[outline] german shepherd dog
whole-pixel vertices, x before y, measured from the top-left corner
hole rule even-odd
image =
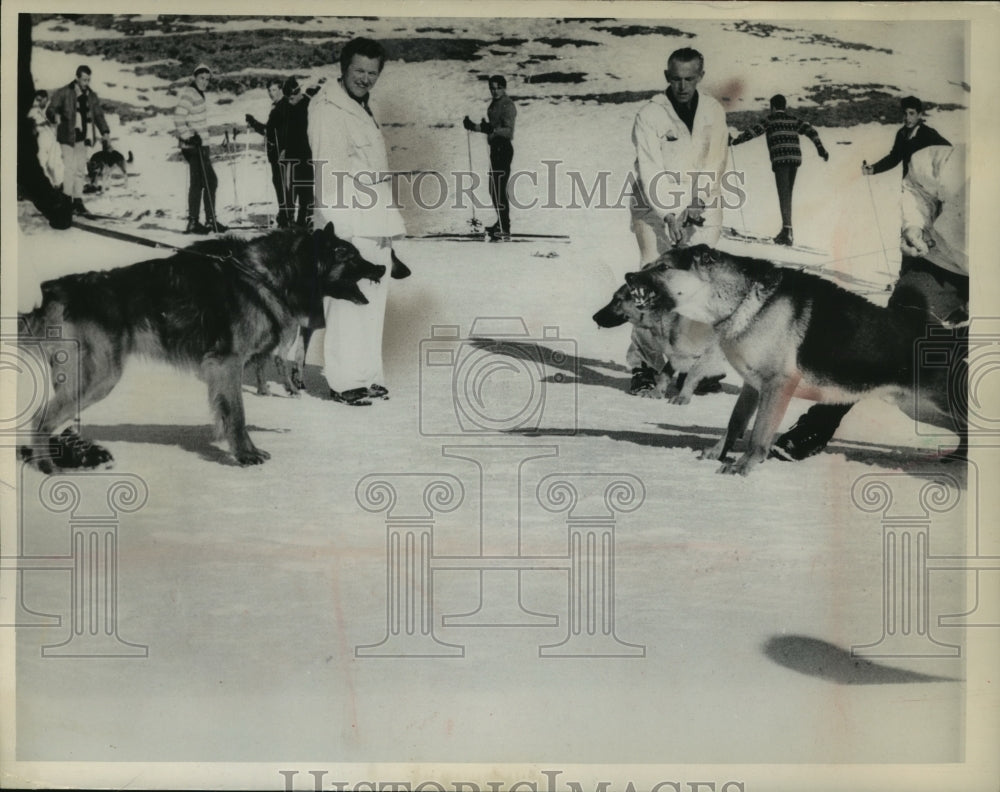
[[[105,397],[120,379],[126,359],[137,353],[195,371],[206,383],[218,433],[227,440],[232,454],[241,465],[261,464],[270,455],[255,446],[247,433],[241,385],[244,366],[250,358],[269,352],[293,333],[300,322],[317,311],[324,295],[363,304],[367,302],[356,283],[362,278],[379,281],[387,268],[367,262],[350,243],[337,237],[331,223],[322,230],[279,230],[249,241],[230,236],[198,242],[164,259],[150,260],[107,271],[68,275],[42,284],[42,307],[20,318],[21,332],[34,338],[46,336],[46,328],[61,327],[61,337],[78,344],[79,364],[61,367],[64,377],[53,376],[53,394],[33,426],[32,443],[21,454],[45,473],[57,467],[106,467],[113,461],[110,452],[68,431],[56,438],[51,433],[81,410]],[[56,373],[53,356],[47,361]]]
[[[95,191],[103,186],[107,179],[116,172],[120,173],[127,182],[128,176],[126,163],[132,164],[133,160],[133,153],[129,150],[127,159],[121,153],[107,145],[93,154],[89,159],[87,164],[88,182]]]
[[[950,458],[964,457],[967,450],[967,418],[953,409],[949,384],[956,377],[947,366],[917,366],[918,342],[941,324],[919,309],[881,307],[818,276],[780,267],[766,261],[731,255],[702,245],[665,253],[652,268],[626,275],[626,282],[640,301],[655,295],[683,316],[713,325],[724,355],[745,380],[723,438],[701,458],[724,460],[719,472],[745,474],[767,458],[775,434],[792,396],[830,403],[850,404],[872,394],[887,399],[915,419],[957,432],[960,444]],[[736,462],[726,462],[726,455],[745,431],[756,409],[757,415],[746,452]]]
[[[693,395],[717,391],[721,380],[726,374],[725,359],[711,326],[690,320],[667,307],[670,301],[651,293],[645,301],[639,302],[629,285],[623,284],[614,294],[610,302],[592,317],[601,328],[617,327],[628,322],[636,327],[648,330],[662,355],[662,360],[645,362],[657,372],[657,387],[651,396],[662,399],[672,383],[675,391],[668,401],[674,404],[688,404]]]

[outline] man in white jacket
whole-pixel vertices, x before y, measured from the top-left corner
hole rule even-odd
[[[701,53],[691,48],[681,48],[670,55],[664,72],[668,87],[664,93],[655,96],[637,112],[632,133],[632,141],[636,151],[634,174],[637,186],[630,205],[632,226],[640,250],[640,264],[645,267],[673,246],[715,245],[721,235],[722,225],[721,185],[727,161],[729,135],[724,108],[714,98],[696,90],[704,75],[704,59]],[[626,359],[633,373],[630,394],[656,396],[655,375],[663,367],[662,344],[646,330],[635,328]]]
[[[352,242],[366,260],[386,266],[387,275],[378,284],[362,281],[359,285],[369,304],[357,305],[344,300],[324,298],[325,325],[324,372],[334,401],[353,406],[372,405],[372,399],[389,397],[382,362],[382,342],[389,276],[392,266],[392,240],[406,234],[400,210],[394,205],[386,148],[382,133],[369,103],[369,95],[381,73],[386,57],[382,45],[370,39],[358,38],[346,44],[340,54],[341,80],[318,93],[311,103],[308,119],[308,136],[315,166],[315,228],[320,228],[333,221],[337,235]]]

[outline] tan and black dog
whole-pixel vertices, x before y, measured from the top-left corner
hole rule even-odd
[[[645,354],[647,366],[657,371],[657,385],[649,395],[654,398],[663,398],[673,384],[674,392],[668,400],[674,404],[687,404],[694,395],[719,390],[719,381],[726,375],[727,366],[711,325],[689,320],[668,307],[668,301],[650,292],[643,301],[639,300],[626,283],[617,290],[608,304],[592,317],[601,328],[616,327],[626,323],[648,330],[656,347]]]
[[[669,307],[692,320],[713,326],[724,355],[745,381],[723,438],[702,457],[723,460],[757,413],[747,450],[737,461],[724,463],[719,472],[746,474],[767,457],[775,434],[792,396],[830,403],[850,404],[872,395],[891,401],[916,420],[955,431],[960,441],[952,457],[964,457],[967,450],[967,422],[960,394],[953,391],[964,380],[956,375],[956,366],[917,366],[920,341],[944,326],[920,310],[881,307],[818,276],[778,266],[763,260],[737,256],[703,246],[667,252],[653,267],[626,275],[626,281],[641,302],[654,295]],[[954,357],[959,367],[964,365],[964,348]]]
[[[127,158],[108,145],[93,154],[89,159],[87,164],[88,180],[91,187],[95,191],[102,190],[108,179],[116,173],[120,173],[123,179],[127,182],[129,174],[126,165],[133,163],[133,154],[129,150]]]

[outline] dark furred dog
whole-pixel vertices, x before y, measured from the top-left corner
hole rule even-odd
[[[133,155],[129,150],[127,159],[119,152],[109,146],[96,151],[90,158],[87,165],[88,179],[91,186],[96,188],[103,185],[106,180],[116,172],[121,173],[122,177],[127,180],[128,176],[126,163],[133,163]]]
[[[315,314],[324,296],[367,303],[356,282],[362,278],[379,281],[386,269],[364,260],[352,244],[338,238],[331,223],[322,231],[282,230],[248,241],[231,236],[201,241],[168,257],[101,272],[68,275],[42,284],[42,307],[22,317],[23,334],[45,338],[47,328],[60,327],[62,338],[75,341],[79,350],[79,364],[61,367],[70,373],[62,380],[53,375],[54,393],[33,428],[32,446],[21,453],[46,473],[57,467],[100,467],[111,463],[111,455],[104,449],[69,433],[53,438],[51,432],[81,410],[105,397],[120,379],[127,356],[137,353],[196,371],[206,383],[217,428],[240,465],[259,464],[270,456],[253,445],[246,429],[241,383],[245,363],[252,357],[269,352],[292,335],[300,322]]]
[[[745,431],[756,409],[757,415],[747,450],[738,461],[724,464],[718,472],[744,474],[767,457],[775,434],[792,396],[830,403],[850,404],[870,395],[884,397],[915,419],[957,432],[960,444],[953,456],[964,456],[967,444],[966,417],[957,409],[951,388],[955,371],[945,366],[917,366],[919,342],[943,326],[919,309],[881,307],[818,276],[776,266],[765,261],[728,254],[702,246],[666,253],[655,267],[626,275],[626,281],[640,299],[648,292],[668,300],[679,314],[713,325],[726,358],[745,380],[723,440],[701,456],[721,460]]]

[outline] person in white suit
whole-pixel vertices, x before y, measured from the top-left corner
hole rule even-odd
[[[722,204],[721,189],[728,156],[729,133],[724,108],[712,97],[697,90],[704,75],[704,57],[693,48],[681,48],[670,54],[664,74],[668,89],[652,97],[637,113],[631,133],[636,154],[633,176],[636,184],[630,205],[632,229],[637,239],[642,267],[654,261],[667,250],[675,246],[716,245],[722,230]],[[629,392],[634,395],[653,396],[658,394],[655,384],[656,373],[663,367],[662,344],[645,329],[635,328],[626,358],[633,374]]]
[[[377,284],[365,281],[358,283],[369,304],[357,305],[344,300],[324,298],[326,335],[324,345],[324,373],[334,401],[353,406],[371,406],[372,400],[388,398],[382,355],[382,340],[388,287],[393,264],[392,242],[406,233],[399,207],[394,205],[385,142],[370,101],[370,93],[380,76],[387,56],[381,44],[368,38],[356,38],[345,45],[340,55],[341,79],[319,92],[311,103],[308,119],[308,135],[315,168],[314,228],[321,228],[332,221],[339,237],[350,241],[369,262],[386,266],[386,276]]]

